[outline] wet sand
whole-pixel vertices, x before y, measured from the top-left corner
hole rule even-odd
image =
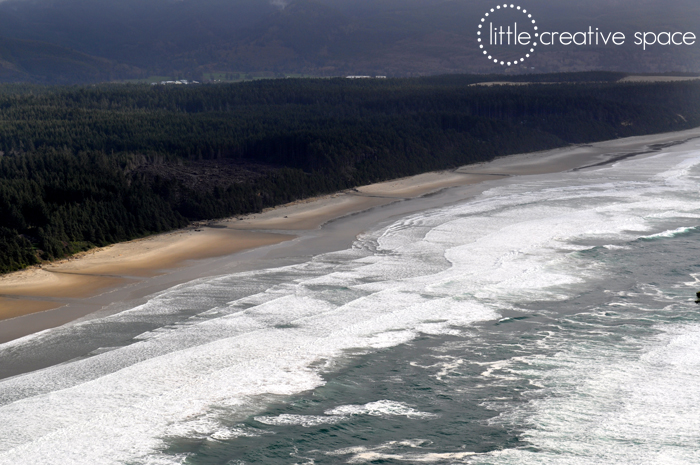
[[[293,203],[255,214],[193,225],[185,229],[90,251],[69,259],[0,277],[0,343],[87,317],[114,313],[146,301],[149,296],[179,284],[203,277],[299,262],[318,254],[349,247],[358,234],[405,215],[462,201],[487,189],[496,181],[515,176],[554,173],[599,166],[629,157],[655,153],[665,148],[700,136],[700,128],[687,131],[629,138],[539,152],[502,157],[490,162],[464,166],[455,170],[429,173],[361,187],[327,196]]]

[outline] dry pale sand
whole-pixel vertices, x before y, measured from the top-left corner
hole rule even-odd
[[[428,173],[365,186],[335,194],[301,201],[267,210],[259,214],[229,219],[219,223],[228,227],[243,230],[258,230],[295,231],[316,229],[330,220],[394,202],[399,199],[414,198],[440,189],[478,182],[493,177],[466,175],[453,171],[429,172]]]
[[[483,86],[487,87],[494,86],[519,86],[535,84],[560,84],[557,82],[531,82],[527,81],[523,82],[507,81],[488,81],[486,82],[480,82],[471,84],[468,86]]]
[[[331,220],[452,187],[469,185],[505,177],[559,172],[603,164],[647,151],[651,145],[675,143],[700,136],[700,128],[680,132],[630,138],[540,152],[501,157],[491,162],[465,166],[456,170],[430,173],[361,187],[332,195],[293,203],[256,214],[192,226],[186,229],[94,250],[69,259],[0,277],[0,320],[57,308],[67,303],[131,285],[188,265],[188,261],[224,256],[293,239],[304,231],[315,230]]]
[[[700,79],[700,77],[688,76],[650,76],[642,75],[640,76],[628,76],[620,80],[619,82],[670,82],[683,81],[696,80]]]
[[[232,228],[240,230],[259,230],[296,231],[316,229],[329,220],[390,203],[396,199],[359,196],[353,195],[347,192],[305,200],[266,210],[261,213],[238,218],[230,219],[220,223],[228,228]]]
[[[118,277],[147,277],[159,274],[164,270],[180,266],[188,260],[199,259],[231,254],[239,251],[289,240],[293,236],[269,233],[255,233],[231,229],[224,227],[214,228],[207,226],[195,226],[188,229],[114,245],[85,253],[78,257],[42,267],[51,274],[64,273],[78,273],[85,276]],[[4,287],[0,281],[0,294]]]
[[[664,76],[633,75],[623,78],[617,82],[673,82],[682,81],[699,80],[700,76],[697,77],[693,76]],[[482,82],[471,84],[469,86],[484,86],[488,87],[493,86],[518,86],[536,84],[567,84],[567,82],[520,82],[498,81],[491,81],[489,82]]]
[[[458,169],[450,171],[432,172],[406,178],[399,179],[392,181],[374,184],[360,187],[354,190],[357,194],[371,196],[389,198],[410,198],[426,194],[441,189],[463,185],[476,183],[490,179],[494,179],[493,176],[480,174],[474,175],[461,173]]]
[[[72,258],[10,274],[0,277],[0,320],[60,307],[69,299],[89,297],[119,286],[160,274],[170,269],[184,265],[186,261],[231,254],[239,251],[276,243],[294,238],[288,235],[233,230],[224,228],[194,227],[188,229],[118,244],[80,254]]]

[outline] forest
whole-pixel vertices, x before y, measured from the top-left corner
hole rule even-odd
[[[583,76],[539,77],[559,84],[475,86],[479,76],[459,75],[398,79],[276,79],[231,84],[179,86],[123,84],[59,87],[24,85],[0,85],[0,272],[7,272],[95,247],[179,228],[191,222],[249,213],[298,199],[432,170],[448,169],[500,156],[623,137],[686,129],[700,125],[700,84],[696,82],[652,83],[617,83],[615,75],[593,73]]]

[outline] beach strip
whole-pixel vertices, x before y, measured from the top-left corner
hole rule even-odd
[[[228,257],[239,261],[241,252],[259,249],[294,240],[313,230],[320,241],[323,237],[323,226],[334,220],[366,212],[454,187],[480,184],[507,177],[562,172],[584,167],[600,166],[626,157],[657,153],[667,147],[700,137],[700,128],[685,131],[629,138],[498,158],[491,162],[464,166],[454,170],[434,172],[356,188],[330,195],[296,202],[254,214],[194,224],[184,229],[92,250],[67,259],[34,267],[0,277],[0,339],[1,343],[85,316],[121,299],[143,297],[198,277],[206,270],[206,261]],[[332,248],[348,248],[356,234],[363,232],[361,228],[333,243]],[[325,227],[327,235],[339,235],[337,231]],[[293,245],[284,250],[291,254],[294,249]],[[181,272],[189,267],[193,268],[191,273]]]

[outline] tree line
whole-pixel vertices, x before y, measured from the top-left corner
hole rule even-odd
[[[577,75],[576,83],[518,86],[471,86],[479,77],[459,76],[385,80],[297,79],[265,80],[227,85],[174,86],[110,85],[67,87],[12,86],[0,90],[0,272],[6,272],[90,248],[182,227],[192,221],[248,213],[306,197],[403,176],[490,160],[497,156],[629,136],[690,128],[700,125],[700,85],[693,82],[646,84],[616,84],[608,74]],[[270,168],[242,178],[210,177],[196,184],[187,181],[200,162],[213,166],[234,161],[244,168],[249,164]],[[575,80],[564,74],[554,79],[560,82]]]

